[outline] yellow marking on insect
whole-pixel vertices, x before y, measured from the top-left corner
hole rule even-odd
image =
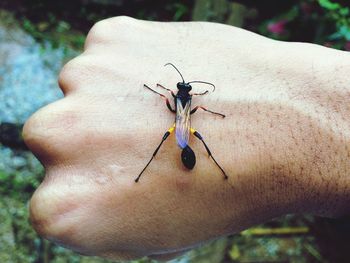
[[[192,128],[190,128],[190,131],[193,135],[196,131],[196,130]]]
[[[171,133],[173,132],[175,128],[175,124],[170,128],[169,127],[168,132]]]

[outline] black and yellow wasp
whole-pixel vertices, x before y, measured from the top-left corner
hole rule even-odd
[[[182,162],[186,168],[191,169],[195,166],[196,160],[195,154],[188,144],[190,134],[192,134],[200,140],[201,140],[208,154],[219,168],[223,174],[226,180],[228,177],[223,169],[214,158],[210,150],[200,134],[194,129],[191,126],[190,116],[200,109],[222,117],[223,119],[226,115],[209,110],[201,106],[197,106],[191,109],[192,96],[197,95],[204,95],[208,93],[208,90],[202,93],[194,93],[190,94],[191,89],[192,91],[191,83],[202,83],[210,85],[213,87],[213,91],[215,90],[215,86],[209,82],[199,81],[191,81],[186,83],[180,71],[171,63],[168,63],[164,66],[171,65],[180,75],[183,81],[177,83],[178,92],[175,95],[173,91],[159,84],[156,86],[169,91],[174,99],[175,111],[171,106],[168,98],[164,95],[152,89],[144,83],[144,87],[161,96],[165,101],[168,108],[171,112],[176,113],[175,122],[171,128],[165,133],[160,143],[154,152],[151,158],[134,182],[138,182],[141,176],[156,155],[163,143],[169,136],[169,135],[175,131],[176,140],[178,145],[182,150],[181,156]]]

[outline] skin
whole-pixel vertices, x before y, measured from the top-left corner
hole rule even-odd
[[[38,233],[44,237],[81,253],[113,259],[131,259],[147,256],[158,259],[173,258],[203,242],[224,236],[288,213],[310,213],[332,217],[349,213],[350,125],[349,54],[310,44],[277,42],[238,28],[206,22],[166,23],[141,21],[126,17],[116,17],[98,22],[88,34],[84,53],[64,66],[59,77],[59,84],[66,97],[37,111],[26,123],[23,133],[26,143],[46,168],[46,177],[30,201],[31,222]],[[197,157],[197,164],[191,172],[183,167],[174,134],[169,137],[138,183],[133,182],[147,162],[166,131],[174,123],[174,117],[160,97],[144,88],[144,83],[171,98],[170,94],[154,86],[159,83],[176,91],[176,85],[181,79],[174,69],[162,66],[168,62],[176,64],[186,80],[202,80],[216,83],[216,92],[194,97],[192,106],[200,105],[225,114],[225,119],[200,110],[192,116],[192,124],[203,136],[217,161],[224,167],[230,179],[224,180],[220,171],[208,157],[202,143],[192,135],[190,144]],[[194,92],[202,92],[211,87],[200,84],[193,84]]]

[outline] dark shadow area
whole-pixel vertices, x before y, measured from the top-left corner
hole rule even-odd
[[[346,217],[335,219],[315,217],[313,224],[310,224],[311,233],[315,238],[315,240],[319,248],[321,255],[330,262],[339,263],[346,263],[350,262],[350,217]]]

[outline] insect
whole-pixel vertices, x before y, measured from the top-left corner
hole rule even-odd
[[[172,112],[175,113],[175,122],[167,131],[164,135],[160,143],[154,152],[151,158],[135,180],[137,183],[143,173],[155,157],[165,140],[175,131],[176,140],[178,145],[182,150],[181,155],[182,162],[185,167],[189,169],[193,169],[196,163],[196,158],[195,154],[188,144],[190,135],[191,133],[202,142],[208,154],[212,159],[221,171],[225,179],[228,179],[228,177],[223,169],[215,159],[200,133],[191,127],[190,116],[200,109],[218,116],[225,117],[225,115],[220,113],[209,110],[201,106],[197,106],[191,109],[192,96],[198,96],[207,94],[210,90],[207,90],[201,93],[189,93],[192,90],[191,83],[203,83],[212,86],[214,92],[215,89],[215,85],[211,83],[203,81],[194,81],[186,82],[178,69],[171,63],[168,63],[163,66],[171,65],[181,76],[182,82],[177,83],[178,92],[175,95],[172,90],[165,87],[160,84],[157,84],[158,87],[168,91],[174,99],[175,109],[172,108],[168,98],[164,95],[144,84],[144,87],[160,96],[165,100],[167,108]]]

